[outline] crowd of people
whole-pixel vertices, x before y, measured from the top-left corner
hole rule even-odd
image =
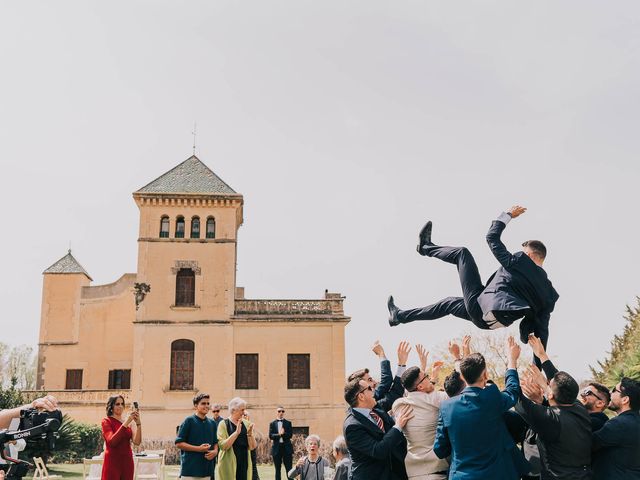
[[[427,351],[420,345],[415,345],[421,365],[406,368],[409,345],[403,341],[398,348],[398,370],[391,381],[390,362],[383,356],[381,363],[381,382],[376,382],[366,369],[355,372],[347,379],[343,396],[350,407],[344,422],[344,435],[352,463],[351,479],[355,480],[452,479],[542,479],[619,480],[640,479],[640,382],[624,377],[611,389],[592,381],[582,388],[568,372],[559,371],[549,358],[541,340],[532,334],[527,341],[541,363],[542,371],[531,363],[520,377],[517,368],[521,347],[511,336],[506,347],[507,368],[502,392],[489,377],[485,358],[479,353],[471,353],[469,336],[463,339],[462,346],[450,341],[449,349],[455,360],[455,368],[439,386],[439,373],[442,363],[437,361],[427,370]],[[604,412],[608,409],[616,414],[610,419]],[[373,351],[380,355],[381,347],[376,343]]]
[[[541,365],[541,371],[533,362],[519,374],[517,368],[522,347],[510,336],[505,351],[507,366],[502,390],[489,378],[486,359],[471,349],[471,337],[465,336],[461,343],[449,342],[449,351],[454,361],[454,369],[441,381],[442,360],[428,365],[428,351],[421,345],[415,345],[420,365],[407,366],[412,346],[406,341],[398,345],[398,364],[394,375],[382,345],[377,341],[372,349],[380,361],[380,381],[374,380],[369,369],[357,370],[348,376],[344,390],[344,398],[348,406],[341,436],[333,440],[333,461],[320,455],[320,437],[312,433],[305,438],[306,454],[293,462],[293,424],[285,418],[285,408],[278,407],[268,429],[276,480],[282,480],[282,467],[288,479],[313,480],[369,480],[518,479],[617,480],[640,479],[640,382],[624,376],[612,389],[597,382],[588,382],[581,387],[569,373],[558,370],[549,357],[541,340],[532,334],[527,341]],[[209,394],[200,393],[193,398],[194,413],[186,418],[178,428],[175,443],[181,453],[180,477],[186,480],[259,480],[255,454],[257,433],[247,410],[247,402],[239,397],[228,401],[228,417],[222,418],[220,405],[211,405]],[[102,479],[133,479],[133,446],[142,442],[142,417],[136,404],[125,416],[127,406],[122,395],[109,398],[102,427],[105,446]],[[7,428],[24,407],[0,411],[0,428]],[[46,396],[27,406],[54,411],[58,407],[54,397]]]

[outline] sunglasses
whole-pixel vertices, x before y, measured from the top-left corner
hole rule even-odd
[[[623,396],[625,396],[624,392],[616,386],[615,385],[611,391],[611,394],[618,392],[619,393]]]
[[[115,403],[114,406],[124,406],[124,403]]]
[[[598,400],[605,401],[603,399],[588,388],[584,388],[580,393],[580,395],[584,398],[589,397],[587,396],[592,396],[598,399]]]
[[[220,412],[219,408],[218,410],[212,410],[213,413],[219,413]]]
[[[282,410],[278,410],[277,413],[283,413],[286,411]]]
[[[368,390],[371,391],[373,391],[373,387],[372,386],[368,386],[364,388],[358,392],[358,394],[362,393]]]

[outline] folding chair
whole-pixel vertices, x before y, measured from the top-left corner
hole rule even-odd
[[[83,461],[83,480],[100,480],[101,478],[103,459],[88,459],[84,458]]]

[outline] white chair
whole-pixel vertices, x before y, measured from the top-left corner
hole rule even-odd
[[[84,458],[83,461],[83,480],[100,480],[101,476],[103,460],[102,458],[98,459],[88,459]]]
[[[162,470],[163,458],[159,456],[154,458],[136,457],[134,480],[162,480]]]
[[[41,457],[34,457],[33,459],[36,468],[36,472],[34,474],[34,480],[39,478],[40,479],[54,479],[61,478],[61,475],[49,474],[47,469]]]

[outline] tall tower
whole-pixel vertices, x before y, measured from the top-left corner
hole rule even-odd
[[[137,283],[149,285],[150,291],[139,305],[135,322],[191,322],[223,320],[228,321],[234,310],[236,272],[237,232],[243,221],[243,197],[231,188],[194,155],[132,194],[140,211]]]
[[[44,387],[44,374],[48,346],[74,345],[78,343],[80,326],[80,304],[82,287],[89,286],[92,279],[86,271],[74,257],[69,249],[67,254],[52,265],[43,272],[43,288],[39,342],[38,363],[36,383],[36,389]]]

